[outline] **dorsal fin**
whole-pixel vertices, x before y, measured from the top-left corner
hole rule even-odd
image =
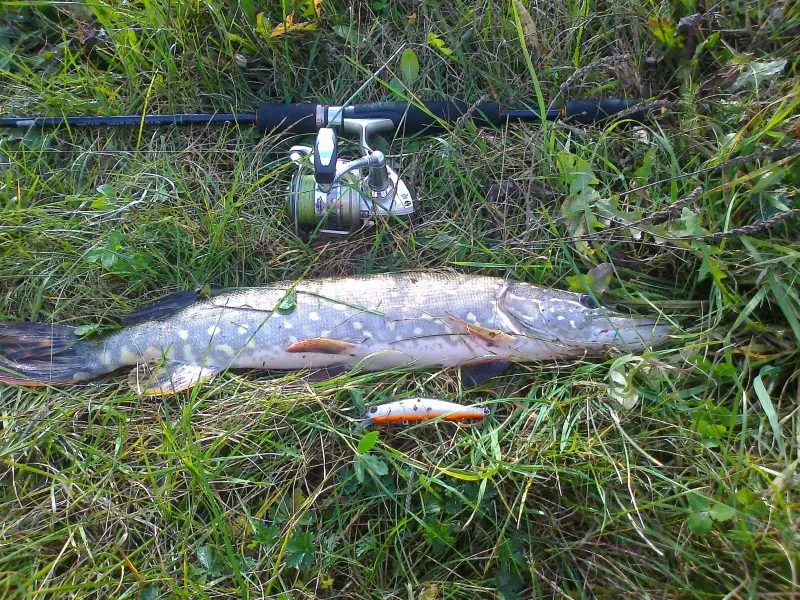
[[[129,326],[136,325],[144,322],[163,319],[168,317],[200,300],[218,295],[222,291],[218,289],[202,290],[195,289],[173,293],[145,304],[133,310],[123,318],[123,326]]]

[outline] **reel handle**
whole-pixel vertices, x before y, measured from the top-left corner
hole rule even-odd
[[[330,128],[321,128],[318,132],[316,137],[313,154],[315,180],[322,190],[327,192],[334,183],[336,176],[338,153],[338,143],[336,132]]]

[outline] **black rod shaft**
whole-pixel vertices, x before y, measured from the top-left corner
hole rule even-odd
[[[642,103],[641,99],[628,100],[618,99],[588,99],[567,102],[559,109],[551,109],[546,112],[546,120],[551,121],[562,119],[585,124],[594,123],[625,112],[630,120],[643,121],[647,115],[647,110],[636,110],[635,106]],[[539,110],[508,110],[500,112],[501,120],[536,121],[541,120]]]
[[[76,127],[137,127],[141,125],[152,126],[187,125],[193,124],[204,125],[217,125],[226,123],[251,124],[255,123],[255,113],[246,113],[237,115],[222,113],[215,114],[188,114],[154,115],[90,116],[70,117],[0,118],[0,127],[29,128],[55,127],[65,125]]]

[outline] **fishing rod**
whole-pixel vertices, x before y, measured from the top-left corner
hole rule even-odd
[[[461,101],[431,101],[415,104],[404,102],[380,102],[338,106],[309,103],[261,103],[253,113],[230,113],[98,116],[32,117],[0,117],[0,128],[42,129],[59,127],[94,128],[102,127],[121,128],[232,124],[252,126],[263,133],[316,134],[313,147],[298,145],[290,149],[289,158],[298,166],[289,186],[288,207],[296,232],[303,236],[319,233],[346,235],[372,223],[376,216],[409,217],[414,211],[414,200],[406,184],[388,164],[383,153],[370,147],[372,137],[379,133],[402,137],[443,132],[460,120],[468,120],[480,127],[497,127],[514,122],[566,121],[587,125],[622,115],[633,121],[644,121],[648,111],[641,100],[605,99],[584,99],[565,103],[561,109],[549,109],[544,113],[531,109],[502,109],[499,103],[485,102],[473,106]],[[363,155],[353,160],[346,160],[338,156],[338,134],[355,136]]]
[[[79,116],[49,117],[0,117],[0,128],[52,128],[62,126],[83,128],[238,124],[251,125],[264,133],[275,131],[298,134],[314,134],[319,128],[341,125],[343,119],[388,119],[406,135],[444,131],[447,125],[467,115],[479,126],[499,126],[508,121],[529,122],[542,122],[539,110],[527,109],[503,110],[498,103],[480,103],[471,109],[467,103],[459,101],[430,101],[416,105],[404,102],[377,102],[342,107],[307,103],[284,104],[280,103],[261,103],[254,113],[185,113],[161,115]],[[600,99],[569,101],[560,109],[550,109],[545,112],[545,121],[565,120],[585,124],[590,124],[612,116],[639,104],[642,100]],[[644,115],[643,111],[633,113],[627,117],[639,121]]]

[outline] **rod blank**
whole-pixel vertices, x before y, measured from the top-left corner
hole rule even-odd
[[[186,125],[196,124],[201,125],[218,125],[228,123],[251,124],[255,123],[255,113],[246,113],[238,115],[224,113],[211,114],[134,115],[106,116],[50,117],[36,117],[0,118],[0,127],[21,128],[48,128],[66,125],[73,127],[122,127],[157,126]]]
[[[354,105],[342,108],[310,103],[291,104],[277,103],[262,103],[255,113],[232,114],[228,113],[151,115],[36,117],[0,118],[0,127],[23,128],[46,128],[62,126],[79,127],[119,127],[239,124],[253,125],[260,130],[308,134],[314,133],[321,127],[332,126],[327,121],[338,119],[329,112],[346,119],[390,119],[405,135],[441,131],[444,123],[454,123],[470,111],[469,105],[461,101],[432,101],[423,103],[424,109],[405,102],[383,102]],[[602,99],[590,99],[568,102],[560,109],[546,111],[545,119],[551,121],[562,119],[588,124],[611,117],[623,111],[629,111],[628,119],[639,120],[646,118],[645,111],[631,111],[642,100]],[[472,109],[469,118],[478,126],[498,125],[507,121],[542,121],[538,110],[502,110],[497,103],[483,103]]]

